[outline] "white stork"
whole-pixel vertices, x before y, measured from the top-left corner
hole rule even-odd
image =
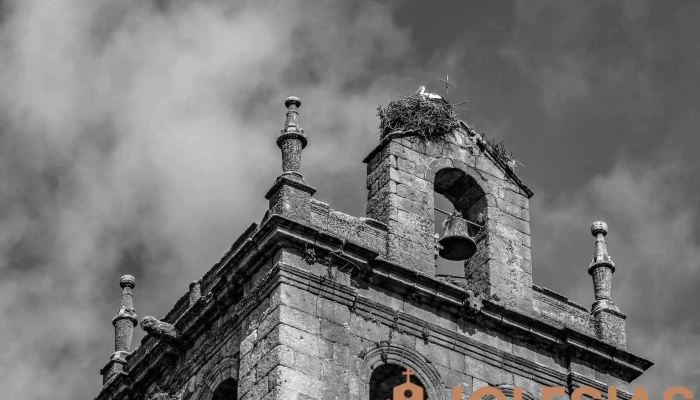
[[[425,87],[424,86],[420,86],[418,91],[415,94],[426,98],[430,100],[440,102],[447,103],[447,101],[441,96],[437,94],[425,91]]]

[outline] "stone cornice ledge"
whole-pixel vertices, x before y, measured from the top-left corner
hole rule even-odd
[[[504,331],[515,337],[532,340],[544,345],[556,347],[560,353],[572,354],[583,360],[590,361],[597,365],[606,364],[621,372],[630,381],[635,379],[651,366],[652,362],[626,351],[607,344],[594,337],[588,336],[568,327],[557,327],[515,310],[511,310],[489,299],[484,299],[480,319],[486,325],[497,330]],[[440,281],[427,275],[421,274],[390,261],[378,258],[372,263],[373,275],[376,283],[392,283],[398,287],[403,286],[405,291],[412,291],[423,297],[433,305],[440,304],[441,308],[454,313],[461,310],[462,302],[466,297],[466,290]]]
[[[491,324],[503,326],[517,335],[531,333],[544,343],[549,342],[569,354],[575,355],[579,359],[589,361],[599,366],[606,365],[621,372],[630,381],[635,379],[654,364],[641,357],[603,342],[595,337],[588,336],[567,326],[561,328],[550,325],[544,322],[505,308],[500,305],[489,300],[484,300],[482,314]]]

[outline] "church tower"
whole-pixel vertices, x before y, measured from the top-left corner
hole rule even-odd
[[[165,318],[144,317],[139,324],[147,333],[137,348],[131,349],[131,336],[136,320],[134,304],[139,302],[134,277],[123,277],[120,283],[124,291],[121,308],[115,319],[115,353],[102,371],[104,384],[97,400],[177,399],[182,400],[242,399],[249,400],[362,400],[409,399],[454,400],[453,392],[466,399],[478,388],[495,387],[509,398],[521,391],[524,400],[539,399],[541,387],[560,386],[566,398],[581,385],[599,389],[605,399],[608,386],[616,386],[619,399],[630,399],[630,383],[653,364],[626,350],[625,315],[614,305],[610,284],[615,268],[604,240],[609,228],[601,221],[590,228],[595,240],[593,261],[578,260],[582,279],[590,273],[596,301],[589,310],[548,289],[533,285],[528,205],[533,193],[515,174],[507,159],[463,121],[458,121],[437,140],[401,129],[385,132],[377,147],[366,156],[368,197],[366,217],[348,216],[313,198],[316,191],[300,172],[303,151],[310,139],[300,126],[300,98],[288,97],[285,125],[276,140],[282,154],[282,172],[265,196],[270,206],[260,223],[246,229],[216,265],[189,286]],[[453,204],[455,213],[470,227],[456,234],[473,242],[473,250],[464,263],[464,276],[449,277],[435,275],[434,193],[441,194]]]

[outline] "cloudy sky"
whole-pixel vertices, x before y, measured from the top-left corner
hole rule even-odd
[[[700,238],[697,209],[700,192],[697,127],[700,123],[700,41],[700,3],[676,1],[611,1],[423,2],[202,1],[188,7],[140,0],[0,0],[0,331],[0,340],[5,345],[0,360],[0,385],[8,399],[73,399],[94,397],[102,385],[98,372],[113,351],[112,319],[119,306],[119,275],[136,275],[135,303],[138,315],[163,317],[192,281],[208,270],[250,223],[260,221],[266,206],[263,196],[282,169],[275,139],[285,120],[284,97],[294,94],[302,99],[301,122],[310,138],[301,171],[318,190],[316,198],[343,212],[363,217],[366,197],[364,156],[377,144],[375,108],[400,94],[413,93],[420,84],[440,92],[438,77],[447,74],[459,87],[450,93],[452,101],[473,100],[461,117],[500,142],[525,165],[517,171],[535,193],[531,204],[534,281],[589,307],[594,293],[586,270],[594,249],[589,224],[601,218],[610,225],[609,250],[617,266],[612,298],[627,315],[628,349],[657,363],[638,382],[659,392],[669,385],[685,385],[700,394],[700,294]],[[133,344],[143,336],[139,328]]]

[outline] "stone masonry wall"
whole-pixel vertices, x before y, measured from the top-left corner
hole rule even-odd
[[[542,385],[567,387],[568,360],[563,356],[487,328],[469,320],[455,317],[428,304],[418,304],[380,287],[358,288],[347,274],[336,273],[333,279],[323,278],[328,268],[319,262],[309,266],[298,253],[286,252],[279,260],[300,275],[282,284],[266,307],[265,316],[254,331],[249,330],[241,345],[241,399],[294,399],[315,400],[336,399],[367,400],[368,384],[372,369],[387,361],[410,367],[422,375],[431,399],[449,399],[452,386],[461,386],[464,400],[478,387],[489,385],[519,385],[537,399]],[[449,332],[456,332],[465,342],[460,344],[443,337]],[[602,378],[593,371],[579,367],[591,379]],[[405,319],[424,322],[416,326],[410,326]],[[382,357],[382,351],[386,351],[386,361]],[[372,360],[373,352],[379,355]]]

